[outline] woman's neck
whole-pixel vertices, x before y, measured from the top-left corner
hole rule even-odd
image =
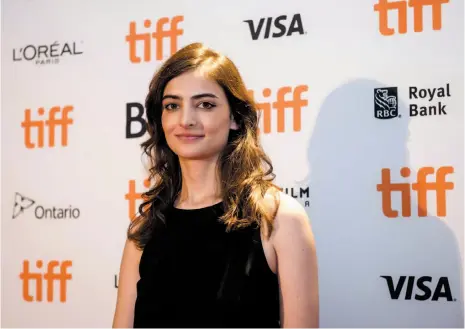
[[[188,208],[202,207],[218,203],[222,199],[219,179],[216,162],[209,162],[202,160],[197,161],[193,160],[184,161],[180,161],[182,180],[182,187],[178,198],[175,202],[177,206]]]

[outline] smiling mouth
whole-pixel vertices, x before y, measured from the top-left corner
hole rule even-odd
[[[202,138],[205,136],[199,135],[177,135],[178,138],[184,140],[197,140]]]

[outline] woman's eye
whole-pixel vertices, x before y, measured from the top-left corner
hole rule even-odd
[[[199,104],[199,107],[207,109],[211,109],[211,108],[215,107],[215,105],[209,102],[203,102]]]
[[[177,109],[177,104],[171,103],[167,104],[164,107],[164,109],[169,110],[173,110]]]

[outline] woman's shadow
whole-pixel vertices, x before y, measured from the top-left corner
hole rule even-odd
[[[411,216],[402,216],[401,192],[391,191],[391,209],[399,212],[396,218],[388,218],[389,200],[385,200],[384,211],[381,191],[377,191],[377,185],[381,183],[381,172],[383,168],[389,168],[391,183],[414,183],[417,178],[416,168],[409,166],[408,142],[409,138],[409,109],[397,97],[399,117],[388,119],[375,119],[374,89],[387,87],[376,81],[359,79],[352,81],[333,91],[322,104],[310,142],[309,151],[311,204],[309,212],[316,240],[319,264],[321,327],[463,327],[462,261],[455,235],[447,225],[447,217],[436,218],[435,191],[428,191],[428,215],[422,218],[418,214],[417,193],[411,189]],[[400,176],[401,167],[410,167],[411,173],[408,178]],[[454,173],[446,175],[446,181],[454,182]],[[384,106],[395,106],[386,97]],[[411,120],[435,120],[427,117]],[[448,194],[455,190],[446,190],[446,208]],[[425,295],[430,298],[422,300],[415,299]],[[435,179],[433,174],[428,176],[428,181]],[[424,163],[425,168],[431,164]]]

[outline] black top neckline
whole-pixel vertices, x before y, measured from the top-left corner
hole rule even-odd
[[[173,204],[171,207],[172,210],[176,212],[183,213],[188,213],[201,212],[208,211],[212,209],[215,209],[220,208],[221,205],[222,207],[223,201],[220,201],[220,202],[207,206],[202,207],[198,208],[178,208]]]

